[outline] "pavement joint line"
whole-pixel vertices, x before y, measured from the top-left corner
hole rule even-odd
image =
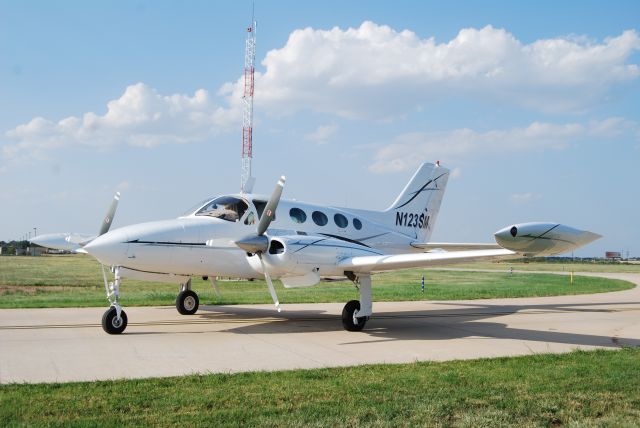
[[[535,309],[531,310],[527,309],[508,311],[493,311],[434,314],[403,314],[375,315],[370,318],[382,320],[393,319],[449,318],[453,317],[464,318],[490,315],[494,316],[519,315],[526,315],[574,313],[585,312],[589,313],[598,312],[606,313],[627,312],[639,312],[640,308],[600,309],[574,309]],[[201,320],[191,320],[187,321],[177,320],[164,320],[145,322],[130,322],[128,326],[195,325],[211,325],[223,323],[239,324],[268,323],[278,322],[279,323],[288,322],[333,321],[340,316],[327,315],[323,317],[291,318],[256,318]],[[0,330],[12,330],[76,328],[95,328],[101,325],[97,323],[89,323],[87,324],[50,324],[28,325],[10,325],[0,326]]]

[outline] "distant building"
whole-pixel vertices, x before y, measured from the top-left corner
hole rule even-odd
[[[18,256],[22,256],[26,255],[26,249],[22,248],[16,248],[15,251],[15,255]]]
[[[620,252],[610,251],[606,251],[605,254],[605,258],[609,260],[620,260],[621,258],[621,254]]]
[[[46,250],[42,247],[36,247],[28,247],[26,251],[26,254],[32,256],[41,256],[45,251]]]

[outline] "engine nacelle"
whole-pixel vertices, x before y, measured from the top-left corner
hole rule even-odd
[[[326,237],[298,235],[280,236],[269,238],[269,250],[262,255],[265,266],[270,275],[280,279],[286,287],[305,287],[317,284],[322,276],[341,276],[345,273],[337,267],[338,262],[345,258],[359,256],[381,255],[382,253],[364,245],[349,241]],[[259,258],[251,255],[248,259],[253,269],[264,274]]]
[[[588,231],[579,230],[561,224],[553,223],[523,223],[504,228],[494,234],[497,243],[501,246],[509,250],[528,256],[548,256],[567,252],[587,244],[601,237],[602,236]]]

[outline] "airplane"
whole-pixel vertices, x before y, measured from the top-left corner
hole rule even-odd
[[[391,205],[383,211],[334,207],[281,199],[286,177],[281,177],[270,197],[251,193],[231,194],[206,199],[176,219],[137,224],[109,230],[119,198],[117,193],[97,236],[78,242],[74,251],[91,255],[101,263],[106,292],[110,305],[102,318],[102,327],[107,334],[121,334],[127,327],[127,316],[119,302],[121,280],[127,278],[174,283],[180,287],[175,306],[181,315],[194,315],[199,308],[199,297],[191,287],[191,276],[209,277],[217,293],[216,277],[264,278],[276,309],[282,310],[271,278],[278,278],[285,287],[311,287],[322,280],[349,279],[359,291],[359,300],[348,301],[342,310],[342,324],[347,331],[361,331],[373,313],[372,273],[410,268],[439,266],[482,259],[545,256],[568,252],[600,238],[598,234],[551,222],[512,224],[494,233],[496,244],[439,243],[430,241],[447,183],[450,171],[436,162],[421,165]],[[105,265],[110,267],[115,280],[108,282]]]

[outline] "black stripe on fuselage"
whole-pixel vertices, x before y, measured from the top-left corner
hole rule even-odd
[[[320,247],[327,247],[340,248],[351,249],[369,252],[378,255],[384,255],[384,253],[371,249],[358,247],[343,245],[336,245],[331,243],[327,244],[323,244],[321,243],[327,240],[323,239],[309,243],[295,242],[289,242],[288,245],[293,246],[297,245],[302,247],[292,252],[298,252],[306,248],[311,246]]]
[[[369,248],[371,247],[359,241],[344,237],[338,235],[334,235],[330,234],[320,233],[320,235],[328,237],[337,239],[343,241],[359,245]]]
[[[191,247],[206,246],[206,243],[197,243],[181,242],[159,241],[149,241],[133,240],[131,241],[127,241],[124,243],[131,244],[144,244],[148,245],[169,246],[187,246]]]

